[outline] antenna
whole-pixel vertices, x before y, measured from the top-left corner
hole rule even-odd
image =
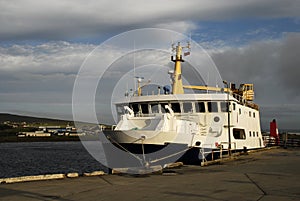
[[[173,36],[171,39],[171,54],[173,54],[175,49],[176,49],[175,46]]]
[[[186,56],[190,55],[191,49],[191,38],[188,42],[187,40],[187,46],[186,46],[182,48],[187,49],[187,52],[184,52],[184,56]]]
[[[217,82],[217,77],[215,80],[216,88],[219,88]],[[217,93],[217,89],[215,92]]]
[[[134,43],[133,46],[133,78],[136,78],[135,65],[135,40],[132,42]],[[135,79],[133,79],[134,83],[134,91],[136,91],[136,84]]]
[[[209,84],[209,70],[207,76],[207,81],[206,86],[210,85]],[[207,94],[208,92],[208,87],[207,89]]]
[[[173,55],[175,52],[176,48],[174,43],[173,42],[172,40],[172,47],[171,54]]]
[[[191,43],[192,41],[191,36],[191,32],[190,35],[188,45],[189,51],[191,51]]]
[[[126,86],[125,97],[128,97],[129,96],[128,87],[128,82],[127,80]]]
[[[138,80],[136,81],[141,83],[144,78],[144,77],[135,76],[135,78]]]
[[[138,87],[137,90],[137,95],[140,96],[142,95],[142,88],[150,83],[151,82],[150,78],[147,82],[142,82],[144,79],[144,77],[142,77],[136,76],[135,79],[137,79],[137,83]]]

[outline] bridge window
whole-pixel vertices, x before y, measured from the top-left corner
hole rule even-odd
[[[161,111],[162,113],[166,113],[167,112],[165,108],[166,105],[168,105],[168,103],[160,103],[161,107]]]
[[[149,114],[149,111],[148,104],[142,103],[144,104],[140,104],[141,108],[143,114]]]
[[[228,112],[227,107],[228,102],[221,102],[220,104],[221,108],[221,112]]]
[[[246,137],[244,129],[241,129],[233,128],[233,135],[235,139],[246,139]]]
[[[204,102],[198,102],[196,103],[195,104],[195,108],[197,113],[200,113],[198,112],[203,113],[205,112],[205,106]]]
[[[159,113],[159,108],[157,103],[153,104],[150,105],[151,109],[151,112],[154,113]]]
[[[175,114],[176,113],[180,113],[181,112],[180,107],[180,103],[171,103],[171,107]]]
[[[183,102],[182,104],[183,108],[183,112],[188,113],[188,112],[192,112],[192,107],[193,109],[192,104],[191,102]]]
[[[138,104],[130,104],[130,108],[134,111],[134,115],[135,114],[139,113],[139,108]]]
[[[208,108],[208,112],[218,112],[218,107],[217,102],[208,102],[207,104]]]

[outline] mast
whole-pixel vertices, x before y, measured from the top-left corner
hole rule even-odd
[[[183,48],[187,48],[190,49],[190,42],[186,47],[182,47],[180,44],[180,42],[178,42],[178,44],[175,49],[173,46],[173,51],[176,51],[175,60],[173,56],[171,58],[172,61],[175,62],[174,68],[174,72],[172,78],[173,83],[172,84],[172,94],[184,94],[183,84],[182,83],[181,62],[185,62],[184,61],[182,58],[182,54]],[[187,52],[183,54],[186,56],[190,54],[190,52]]]

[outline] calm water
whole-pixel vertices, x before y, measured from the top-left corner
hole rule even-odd
[[[106,170],[106,168],[97,161],[88,153],[80,142],[28,142],[24,143],[0,143],[0,178],[42,174],[53,173],[62,173],[77,172],[81,174],[85,172],[90,172],[98,170]]]

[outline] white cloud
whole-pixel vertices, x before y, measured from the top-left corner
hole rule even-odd
[[[25,72],[30,73],[40,74],[51,73],[76,73],[79,67],[85,58],[95,47],[94,45],[78,44],[73,44],[66,42],[52,42],[50,43],[44,43],[36,46],[26,45],[14,45],[8,48],[0,47],[0,70],[3,72],[17,72],[20,74]]]
[[[28,103],[70,103],[71,101],[73,84],[77,73],[86,56],[96,47],[92,45],[80,44],[74,44],[60,41],[62,42],[54,42],[37,45],[14,45],[6,48],[0,47],[0,100],[1,104],[6,103],[16,103],[20,105]],[[0,108],[2,111],[6,108]]]
[[[157,24],[156,27],[159,28],[167,29],[176,31],[178,32],[187,34],[190,33],[197,28],[197,25],[195,23],[186,21],[178,21],[174,22],[166,23]]]
[[[268,31],[268,29],[266,28],[257,28],[259,29],[252,30],[247,32],[246,35],[255,35],[263,33],[267,33]]]

